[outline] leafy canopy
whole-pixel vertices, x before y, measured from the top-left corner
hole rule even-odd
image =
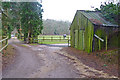
[[[120,10],[119,12],[120,6],[120,4],[118,3],[115,4],[113,3],[112,2],[107,4],[106,2],[103,4],[101,4],[100,9],[100,10],[97,8],[94,10],[99,11],[103,14],[103,17],[107,18],[105,19],[111,22],[112,23],[116,24],[120,23],[120,19],[119,21],[118,17],[120,14]]]

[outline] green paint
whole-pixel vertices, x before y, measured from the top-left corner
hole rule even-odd
[[[107,35],[106,37],[106,51],[107,49]]]
[[[75,30],[75,48],[78,48],[78,30]]]
[[[84,49],[84,30],[83,32],[83,51]]]
[[[95,52],[96,50],[100,50],[104,48],[105,48],[106,44],[106,32],[104,30],[100,29],[96,30],[95,34],[104,40],[104,42],[99,42],[99,39],[95,38],[95,46],[94,44],[95,48]]]
[[[108,42],[108,48],[119,48],[120,46],[119,42],[120,38],[119,34],[120,36],[120,32],[118,32],[113,34],[109,37],[108,36],[109,41]]]
[[[83,39],[84,40],[83,34],[83,30],[80,30],[79,33],[79,49],[82,50],[83,50],[84,47],[82,46],[84,46],[83,41],[84,43]]]
[[[80,13],[79,14],[75,14],[77,15],[75,16],[72,24],[71,23],[71,28],[70,33],[71,39],[70,41],[72,48],[75,44],[75,48],[82,50],[84,50],[89,53],[92,52],[92,45],[93,37],[94,27],[92,23],[88,20]],[[74,31],[75,29],[75,33],[74,35]]]
[[[92,28],[94,28],[91,22],[89,21],[88,20],[88,25],[89,26],[85,27],[85,40],[84,38],[85,42],[85,51],[89,53],[92,52],[92,45],[93,37],[93,33],[94,29]]]
[[[98,41],[99,45],[99,50],[101,50],[100,40],[98,40],[99,42]]]
[[[94,31],[94,27],[97,27],[93,25],[89,19],[88,19],[81,13],[76,13],[76,14],[71,25],[70,32],[71,39],[70,42],[72,47],[74,47],[75,44],[75,48],[82,50],[84,50],[89,53],[92,52],[93,41]],[[120,38],[118,35],[119,34],[115,34],[112,36],[109,35],[113,34],[113,30],[114,31],[112,27],[99,27],[95,32],[95,34],[104,40],[104,42],[101,42],[99,39],[95,38],[94,39],[95,43],[94,41],[94,45],[95,51],[105,49],[107,50],[108,49],[111,47],[118,47],[118,37]],[[75,31],[75,35],[74,33]]]

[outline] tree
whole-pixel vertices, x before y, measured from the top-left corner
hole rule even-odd
[[[18,2],[11,2],[11,14],[13,18],[11,22],[12,24],[13,27],[14,25],[14,29],[16,27],[18,31],[18,38],[20,38],[22,34],[21,30],[20,32],[21,24],[21,20],[20,11],[21,13],[20,3]]]
[[[33,39],[37,39],[39,34],[41,33],[41,31],[43,28],[42,23],[43,25],[42,20],[42,11],[43,13],[42,5],[40,3],[36,2],[24,2],[22,3],[21,4],[21,11],[20,15],[21,13],[21,18],[22,28],[24,35],[24,40],[25,42],[27,38],[28,39],[28,43],[34,42],[33,41]]]
[[[5,36],[9,36],[9,39],[11,37],[11,33],[13,28],[11,25],[11,20],[12,18],[10,16],[10,3],[8,2],[3,2],[2,5],[2,33],[3,39]]]
[[[43,20],[43,27],[44,25],[43,34],[51,35],[50,34],[54,35],[58,35],[59,33],[59,35],[68,34],[69,36],[69,28],[71,23],[68,21],[58,21],[50,19],[46,19],[48,20]]]
[[[113,2],[107,4],[106,2],[103,4],[101,4],[100,9],[100,10],[97,8],[94,10],[99,11],[103,14],[103,17],[107,18],[105,19],[111,22],[112,23],[116,24],[120,23],[120,19],[119,21],[118,17],[120,14],[119,7],[120,9],[120,4],[119,3],[113,4]]]
[[[2,2],[3,12],[2,17],[2,21],[3,27],[2,28],[3,32],[3,36],[9,36],[10,39],[11,37],[11,33],[14,29],[16,26],[18,30],[19,29],[20,21],[19,17],[20,19],[20,13],[19,15],[20,11],[20,8],[19,3],[15,2]]]
[[[22,34],[23,32],[24,36],[24,40],[25,42],[27,38],[29,43],[33,42],[33,39],[37,39],[39,34],[41,33],[41,31],[43,28],[42,23],[43,25],[42,18],[42,11],[43,13],[42,5],[40,3],[36,2],[3,2],[3,7],[4,13],[5,11],[8,15],[8,10],[9,11],[11,19],[10,20],[9,16],[6,17],[6,15],[3,15],[2,22],[3,20],[3,32],[5,36],[6,34],[7,36],[8,32],[10,37],[12,30],[16,27],[18,31],[19,35],[18,36],[19,38]]]

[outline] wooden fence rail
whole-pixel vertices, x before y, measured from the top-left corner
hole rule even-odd
[[[61,37],[47,37],[43,36],[43,37],[38,38],[44,40],[44,39],[48,39],[51,40],[49,39],[54,40],[66,40],[70,39],[70,37],[66,37],[66,38],[59,36]]]
[[[43,37],[45,36],[41,37],[38,39],[34,39],[34,42],[40,42],[41,43],[45,41],[52,41],[50,42],[55,41],[65,41],[69,44],[67,45],[70,46],[70,37],[62,38],[64,37]]]
[[[6,48],[8,45],[8,36],[7,38],[0,40],[0,44],[1,43],[4,41],[6,41],[4,46],[0,49],[0,52],[2,52],[2,50]]]
[[[45,41],[50,41],[50,42],[54,41],[52,42],[57,41],[61,42],[59,41],[63,42],[61,41],[65,42],[64,41],[69,44],[67,45],[70,46],[70,36],[65,37],[65,38],[61,36],[56,37],[52,36],[48,37],[50,36],[45,37],[47,36],[41,36],[43,37],[39,37],[38,39],[33,39],[33,43],[41,43]],[[24,39],[24,36],[22,36],[22,39]]]

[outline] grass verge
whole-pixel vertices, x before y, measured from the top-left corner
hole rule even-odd
[[[39,42],[39,44],[64,44],[68,42],[65,41],[41,41],[43,42]]]

